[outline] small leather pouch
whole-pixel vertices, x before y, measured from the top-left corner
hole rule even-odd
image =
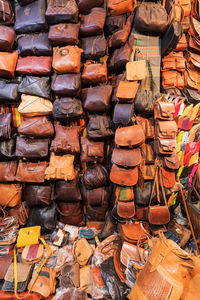
[[[141,223],[135,222],[137,223],[129,224],[123,224],[125,225],[120,224],[118,225],[119,231],[121,235],[123,240],[128,242],[132,244],[137,244],[138,240],[142,242],[146,240],[148,235],[150,231],[149,231],[148,227]]]
[[[1,113],[0,116],[0,140],[7,140],[11,138],[11,113]]]
[[[56,99],[54,102],[53,107],[53,111],[52,111],[54,119],[58,120],[59,121],[73,120],[82,117],[83,113],[82,101],[76,98],[65,97],[65,98]]]
[[[171,155],[175,150],[177,144],[176,143],[176,139],[160,139],[160,138],[156,140],[155,141],[154,145],[155,151],[158,155],[159,154]]]
[[[73,286],[77,288],[79,288],[80,284],[80,268],[78,263],[76,262],[74,263],[67,263],[62,266],[61,271],[60,277],[59,279],[60,285],[59,283],[60,287],[63,287],[68,288]]]
[[[162,169],[162,174],[163,184],[165,188],[172,188],[174,187],[176,183],[175,176],[175,172],[174,170],[170,170],[163,168]]]
[[[101,187],[106,185],[108,181],[108,172],[105,166],[98,164],[94,164],[93,166],[89,167],[86,169],[84,174],[83,177],[84,184],[87,189],[93,189]]]
[[[114,122],[116,126],[121,125],[129,125],[129,123],[131,123],[133,116],[134,112],[134,108],[133,104],[127,103],[117,103],[115,106],[113,116],[113,122]]]
[[[117,92],[116,94],[117,98],[123,99],[127,99],[131,101],[134,99],[137,93],[139,87],[139,83],[136,81],[130,82],[132,81],[120,81],[119,85],[118,86]]]
[[[126,202],[124,201],[119,201],[118,199],[117,206],[117,212],[120,217],[125,218],[130,218],[134,217],[135,213],[135,206],[134,201],[130,201]]]
[[[81,161],[84,162],[98,161],[100,162],[104,161],[104,142],[94,142],[84,137],[81,137]]]
[[[23,263],[27,263],[32,264],[37,262],[40,261],[43,256],[44,252],[44,246],[41,244],[38,244],[34,245],[29,245],[24,248],[22,254],[22,261]]]
[[[156,101],[154,104],[154,119],[167,120],[173,120],[173,115],[175,112],[175,107],[173,103],[171,103],[164,101]]]
[[[107,6],[109,10],[111,15],[115,16],[130,12],[132,12],[134,8],[134,4],[132,0],[116,1],[117,0],[108,0]]]
[[[134,167],[140,164],[142,160],[142,156],[141,153],[140,148],[131,149],[125,150],[127,149],[114,148],[112,155],[112,162],[119,166],[124,167]]]
[[[31,227],[21,228],[19,231],[17,241],[17,248],[24,247],[28,245],[34,245],[39,244],[39,242],[41,227],[39,226],[35,226]]]
[[[92,139],[95,140],[103,139],[110,136],[114,135],[114,127],[111,119],[108,115],[104,114],[105,115],[89,115],[89,121],[87,127],[87,136]]]
[[[132,186],[138,183],[138,167],[131,168],[127,169],[119,167],[115,164],[113,164],[110,174],[110,179],[113,183],[124,186]]]
[[[140,60],[136,61],[128,62],[126,65],[126,76],[127,80],[131,81],[144,80],[146,77],[146,61],[144,60]]]
[[[157,120],[155,124],[155,137],[161,139],[172,139],[176,138],[177,129],[177,125],[175,121],[159,121]]]
[[[56,96],[63,97],[78,97],[80,96],[81,86],[81,78],[80,74],[64,74],[60,75],[54,74],[52,77],[51,88],[53,92]],[[62,98],[65,99],[71,99],[69,98]]]
[[[94,85],[102,83],[106,83],[107,79],[107,65],[105,61],[104,62],[103,64],[99,63],[93,63],[92,61],[88,61],[84,64],[84,68],[82,74],[82,82],[87,85]]]
[[[88,262],[90,258],[93,254],[93,250],[91,246],[87,241],[86,239],[82,238],[74,243],[73,251],[75,256],[76,256],[78,262],[80,266],[85,266]]]
[[[48,24],[67,23],[77,23],[78,19],[78,8],[77,4],[75,0],[63,0],[62,2],[60,1],[50,1],[48,5],[47,9],[45,13],[45,16],[47,20]]]
[[[25,57],[19,57],[17,64],[16,70],[19,74],[28,75],[34,75],[47,76],[51,74],[52,57],[50,56],[27,56]]]
[[[163,64],[162,70],[178,70],[176,71],[184,72],[185,68],[185,59],[183,55],[183,52],[177,52],[172,51],[169,55],[165,56],[162,60],[162,64]]]
[[[176,87],[180,89],[183,89],[185,84],[184,83],[184,77],[182,72],[179,72],[175,70],[168,70],[166,71],[162,71],[162,85],[164,89],[167,89],[171,87]]]
[[[120,146],[127,147],[133,146],[135,147],[139,146],[143,143],[145,142],[145,137],[144,132],[141,125],[132,125],[132,126],[117,128],[116,132],[115,133],[115,143]]]
[[[175,151],[171,156],[165,156],[163,160],[164,167],[171,170],[175,170],[179,168],[179,160],[178,155]]]

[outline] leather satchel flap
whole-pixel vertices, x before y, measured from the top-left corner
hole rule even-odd
[[[132,186],[136,184],[137,184],[138,180],[138,168],[136,167],[129,169],[121,168],[114,164],[113,165],[111,169],[110,176],[110,180],[115,183],[120,185],[127,186]]]
[[[178,155],[179,154],[175,153],[174,154],[170,156],[166,156],[165,155],[164,160],[165,168],[166,166],[169,170],[170,169],[174,170],[179,168],[179,160]]]
[[[126,202],[122,201],[118,201],[117,204],[117,212],[120,217],[125,218],[130,218],[134,217],[135,213],[135,206],[134,201],[130,201]]]
[[[150,206],[149,208],[148,219],[151,224],[158,225],[162,225],[168,223],[170,220],[170,215],[168,207],[166,205],[164,206],[156,205],[154,206]]]
[[[115,192],[116,199],[119,201],[130,201],[134,200],[134,196],[133,187],[123,187],[117,186]]]
[[[145,142],[145,135],[141,125],[135,125],[131,126],[118,128],[117,129],[115,133],[115,143],[120,146],[138,146]]]
[[[173,103],[158,101],[154,103],[154,119],[169,120],[173,120],[173,115],[175,112],[175,107]]]
[[[18,108],[19,113],[23,115],[24,116],[30,116],[30,117],[34,116],[47,115],[51,114],[53,108],[53,104],[48,100],[37,96],[33,96],[24,94],[22,94],[21,98],[22,102],[20,104]]]
[[[61,286],[68,287],[74,286],[78,288],[80,284],[80,268],[78,263],[76,262],[74,263],[66,263],[66,264],[62,266],[61,271],[61,275],[60,280]]]
[[[17,263],[17,282],[25,282],[29,277],[32,272],[33,268],[33,265],[31,265],[23,263]],[[13,282],[14,280],[14,263],[12,263],[8,269],[8,270],[5,276],[5,281]]]
[[[22,121],[18,128],[18,133],[22,134],[26,136],[33,137],[52,137],[54,134],[54,128],[52,123],[44,116],[45,117],[40,117],[28,118]]]
[[[176,146],[177,146],[176,141],[176,139],[170,139],[172,140],[166,139],[159,139],[158,141],[159,149],[160,153],[164,153],[168,154],[166,153],[172,154],[170,153],[174,151]]]
[[[132,224],[123,224],[125,225],[120,224],[119,227],[119,231],[121,235],[124,240],[132,243],[136,243],[140,240],[141,242],[145,240],[148,233],[149,235],[149,229],[142,224],[140,223],[136,223]]]
[[[136,81],[132,82],[128,81],[120,81],[119,85],[118,86],[117,92],[116,94],[117,98],[126,99],[134,99],[138,90],[139,86],[139,83]]]
[[[124,149],[114,148],[112,155],[112,162],[120,166],[129,167],[134,167],[140,164],[142,159],[140,148],[130,149],[128,150]]]
[[[193,53],[189,53],[188,62],[190,62],[191,60],[191,62],[196,68],[200,68],[200,62],[199,64],[200,56],[200,55]]]
[[[157,137],[169,139],[174,138],[176,138],[177,126],[176,122],[174,121],[156,121],[156,128],[155,126],[156,131],[156,133],[155,131]]]
[[[175,171],[168,170],[164,168],[162,168],[162,176],[163,184],[165,188],[172,188],[174,187],[176,183],[175,176]]]
[[[44,182],[45,171],[48,165],[48,164],[46,161],[42,162],[36,162],[38,163],[32,162],[24,162],[20,161],[18,165],[17,171],[16,178],[17,181],[32,182]]]
[[[146,61],[144,60],[140,60],[138,61],[128,62],[126,65],[126,76],[127,80],[144,80],[146,76]]]

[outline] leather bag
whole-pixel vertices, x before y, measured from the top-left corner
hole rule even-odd
[[[91,206],[97,209],[100,214],[100,207],[104,206],[106,202],[107,204],[107,208],[111,196],[112,190],[111,184],[107,186],[101,187],[93,189],[88,190],[84,187],[86,186],[82,186],[82,193],[83,199],[86,204],[86,206]]]
[[[138,167],[131,168],[127,169],[119,167],[115,164],[113,164],[110,174],[110,179],[113,183],[124,186],[132,186],[138,183]]]
[[[1,113],[0,116],[0,140],[7,140],[11,138],[11,113]]]
[[[87,168],[83,176],[83,181],[86,188],[86,189],[91,190],[89,189],[94,189],[105,186],[107,184],[108,180],[108,172],[105,166],[98,164],[94,164],[94,165]]]
[[[113,116],[113,122],[114,122],[116,126],[123,125],[129,125],[131,123],[134,113],[134,108],[133,104],[125,103],[117,103],[115,106]]]
[[[53,136],[54,134],[54,129],[53,125],[48,119],[48,118],[44,116],[45,117],[40,116],[42,117],[38,117],[28,118],[24,119],[20,124],[18,128],[18,133],[29,137],[45,138],[49,138]]]
[[[175,71],[176,70],[172,70],[168,71],[162,71],[162,85],[164,89],[167,89],[171,87],[176,87],[180,89],[183,89],[184,87],[184,78],[181,72]]]
[[[18,136],[16,142],[16,156],[20,157],[20,158],[24,157],[29,158],[44,158],[48,156],[49,140],[50,139],[32,139],[20,136]]]
[[[141,125],[132,125],[132,126],[117,128],[116,132],[115,133],[115,143],[119,146],[128,147],[132,146],[136,147],[141,145],[141,144],[145,142],[145,137],[144,132]]]
[[[126,66],[126,76],[127,80],[144,80],[146,77],[146,61],[144,60],[140,60],[136,61],[132,61],[127,63]]]
[[[120,256],[120,260],[123,265],[127,267],[128,267],[128,264],[129,260],[133,260],[136,262],[141,263],[146,261],[149,255],[149,253],[148,249],[143,248],[139,246],[138,247],[135,245],[129,243],[125,241],[124,241],[122,245]]]
[[[133,4],[133,0],[108,0],[107,5],[108,8],[111,15],[115,15],[114,16],[123,14],[127,13],[132,12],[134,8]]]
[[[0,75],[1,77],[10,78],[14,78],[15,76],[15,71],[17,63],[18,57],[18,52],[16,51],[12,51],[14,52],[0,52]]]
[[[163,160],[164,166],[166,168],[171,170],[175,170],[179,168],[179,160],[178,155],[175,151],[171,156],[165,156]]]
[[[199,42],[198,37],[190,35],[189,36],[188,50],[194,53],[199,54],[200,52],[200,40]]]
[[[186,51],[188,47],[188,46],[185,34],[183,32],[182,36],[179,41],[175,49],[173,50],[176,51]]]
[[[101,57],[105,56],[107,47],[106,39],[105,39],[104,35],[97,35],[99,36],[86,37],[81,39],[81,48],[83,49],[82,58],[85,59],[90,59],[95,60]]]
[[[162,121],[156,120],[155,127],[155,137],[160,139],[175,139],[176,137],[177,129],[177,125],[175,121]]]
[[[114,148],[113,152],[112,153],[112,158],[111,158],[113,163],[119,166],[126,167],[134,167],[140,164],[142,160],[142,156],[141,153],[140,148],[131,149],[125,150],[127,149]]]
[[[176,183],[175,176],[175,172],[174,170],[170,170],[168,169],[162,168],[162,176],[163,186],[166,188],[172,188],[174,187]]]
[[[124,99],[128,99],[132,101],[135,97],[137,93],[139,87],[139,83],[136,81],[120,81],[120,83],[119,83],[116,95],[117,98]]]
[[[16,35],[14,30],[12,28],[4,25],[0,25],[0,51],[11,52],[12,52],[13,46],[15,39]],[[1,20],[0,22],[1,24]]]
[[[60,202],[57,206],[56,204],[56,208],[59,213],[59,221],[65,224],[80,226],[84,226],[84,216],[82,211],[81,202],[79,201],[75,202],[71,202],[65,203],[67,202]]]
[[[38,96],[41,97],[46,98],[50,98],[50,78],[48,77],[27,76],[26,76],[24,76],[18,87],[18,91],[21,93]]]
[[[49,24],[66,23],[77,23],[78,19],[78,8],[75,0],[71,0],[53,1],[51,0],[48,5],[45,15],[48,23]]]
[[[146,165],[142,164],[140,165],[140,169],[142,176],[142,178],[145,180],[154,180],[155,174],[155,165]]]
[[[23,199],[29,207],[40,206],[44,206],[49,205],[52,203],[53,193],[53,186],[45,183],[46,184],[26,184],[23,193]]]
[[[162,70],[176,70],[182,72],[184,72],[185,68],[185,58],[183,56],[183,52],[178,52],[172,51],[171,53],[166,56],[162,59],[162,63],[163,65]]]
[[[173,115],[175,112],[175,108],[174,104],[166,101],[162,101],[156,101],[154,104],[154,119],[167,120],[173,120]]]
[[[104,85],[106,86],[98,86],[85,89],[82,90],[82,100],[84,104],[84,107],[87,111],[95,113],[95,112],[98,113],[103,112],[109,109],[110,105],[110,99],[112,92],[112,86],[108,85]]]
[[[48,34],[46,33],[38,33],[40,34],[35,34],[25,35],[21,37],[18,38],[18,54],[21,56],[51,56],[52,54],[52,49],[48,39]]]
[[[19,74],[28,75],[37,75],[44,76],[49,75],[51,74],[51,70],[52,58],[49,56],[28,56],[24,57],[19,57],[16,70]]]
[[[80,191],[78,177],[78,173],[75,179],[68,182],[60,180],[58,181],[56,181],[54,189],[54,200],[57,202],[73,202],[80,201],[82,200]]]
[[[151,144],[147,144],[145,143],[141,145],[142,163],[144,163],[146,165],[150,164],[154,164],[154,160],[155,160],[154,156],[154,152],[152,147]]]
[[[17,170],[17,166],[18,162],[16,161],[3,161],[5,162],[0,162],[0,182],[15,181],[16,172]]]
[[[14,22],[14,14],[12,6],[10,2],[11,1],[6,0],[2,0],[4,1],[1,1],[0,8],[0,24],[8,25],[12,25]]]
[[[176,143],[176,139],[172,139],[168,140],[164,139],[156,139],[154,145],[155,151],[157,154],[170,155],[174,152],[177,145]]]
[[[0,140],[0,160],[6,161],[16,159],[15,151],[16,141],[16,136],[17,135],[13,136],[14,137],[8,140],[4,141],[1,142]]]
[[[103,162],[104,160],[104,142],[94,142],[82,136],[81,139],[81,162],[89,162],[96,161]]]
[[[111,35],[115,32],[120,31],[126,23],[126,16],[125,14],[121,14],[123,15],[113,16],[110,15],[106,17],[106,21],[105,23],[104,30],[107,36]]]
[[[21,184],[7,183],[0,183],[0,193],[1,191],[0,205],[4,207],[13,207],[21,203],[22,193],[22,186]]]
[[[61,155],[63,156],[58,156],[56,155],[52,152],[50,156],[50,160],[49,165],[45,171],[45,179],[50,180],[62,179],[63,180],[73,180],[75,177],[75,172],[73,162],[74,164],[74,156],[69,154]]]
[[[56,47],[53,50],[53,57],[52,66],[54,70],[57,74],[68,73],[80,73],[81,61],[81,53],[84,51],[76,46],[67,46],[65,47],[60,47],[62,48]]]
[[[124,202],[126,201],[118,201],[117,204],[117,212],[119,216],[119,217],[124,218],[133,218],[135,214],[135,206],[134,201]]]
[[[113,134],[114,136],[114,127],[112,121],[110,117],[106,115],[89,115],[89,120],[87,128],[87,134],[89,138],[94,139],[100,139],[112,136]]]
[[[25,162],[19,161],[18,167],[17,169],[16,180],[22,182],[31,182],[40,183],[44,182],[45,176],[45,171],[48,165],[49,164],[45,161],[41,162],[34,163],[36,162]]]
[[[90,258],[93,254],[93,249],[89,243],[88,243],[86,239],[82,238],[83,239],[77,240],[74,244],[73,249],[74,255],[75,255],[80,266],[83,266],[87,264]]]
[[[138,116],[136,118],[137,124],[142,125],[143,130],[145,134],[146,139],[153,139],[154,137],[154,122],[153,118],[145,118]]]
[[[199,59],[199,55],[197,54],[188,52],[187,55],[187,62],[191,64],[191,66],[192,66],[198,70],[200,69]]]
[[[70,24],[64,23],[66,24],[58,24],[50,26],[48,37],[49,41],[50,41],[51,45],[56,46],[65,46],[66,44],[69,45],[77,45],[79,41],[79,32],[80,24]]]
[[[59,282],[61,287],[69,288],[74,287],[78,288],[80,285],[80,268],[78,263],[76,262],[72,263],[66,263],[62,266],[61,271]]]
[[[164,56],[168,55],[172,50],[176,48],[183,33],[181,23],[178,21],[174,20],[165,32],[162,38],[161,45],[161,55]]]
[[[82,103],[79,99],[75,98],[63,97],[64,98],[56,99],[54,102],[53,107],[53,111],[52,111],[54,119],[58,120],[59,121],[64,121],[68,119],[75,119],[80,118],[83,114],[83,110]]]
[[[184,76],[185,86],[189,88],[194,89],[199,91],[200,89],[200,79],[199,72],[197,70],[193,69],[192,69],[189,67],[188,69],[187,67],[184,73]]]
[[[104,62],[103,64],[97,63],[90,61],[89,61],[84,64],[84,68],[82,74],[82,82],[86,85],[94,85],[107,82],[107,65],[105,61]]]
[[[5,104],[9,103],[18,102],[19,99],[18,86],[21,80],[21,79],[19,76],[18,78],[9,80],[0,80],[0,102]]]
[[[78,97],[80,96],[81,86],[81,78],[80,74],[64,74],[60,75],[54,74],[52,78],[51,87],[51,88],[53,92],[56,96],[65,97],[63,96],[72,97]]]
[[[104,33],[103,32],[104,25],[106,18],[106,11],[104,8],[94,7],[96,8],[92,8],[89,14],[85,15],[82,16],[81,21],[80,32],[81,36],[86,36],[86,37],[99,35]]]
[[[135,187],[134,192],[134,201],[136,205],[143,206],[148,206],[151,195],[152,187],[153,185],[151,181],[145,181],[143,187],[141,187],[138,185]],[[154,177],[155,179],[155,175],[154,173]],[[154,195],[155,197],[155,194]]]
[[[103,4],[103,0],[95,0],[97,1],[91,0],[93,1],[89,0],[78,0],[78,7],[81,14],[88,14],[93,7],[98,7],[102,5]]]
[[[119,233],[120,233],[123,240],[132,244],[137,244],[138,241],[142,242],[146,240],[149,234],[149,229],[146,224],[136,222],[132,224],[120,224],[118,225]]]
[[[20,104],[18,108],[19,113],[23,115],[25,117],[32,117],[44,115],[50,115],[52,111],[53,106],[51,102],[48,100],[37,96],[33,96],[24,94],[22,94],[21,98],[22,102]]]
[[[132,47],[127,43],[122,47],[120,48],[115,50],[111,56],[110,61],[109,59],[108,69],[110,73],[119,73],[124,71],[126,67],[126,63],[128,63],[130,59],[132,51]]]

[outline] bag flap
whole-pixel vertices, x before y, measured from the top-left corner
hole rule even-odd
[[[177,153],[172,154],[174,155],[169,156],[165,156],[164,159],[165,164],[167,168],[172,169],[178,169],[179,167],[179,158]]]
[[[132,167],[136,166],[140,164],[142,159],[141,154],[140,148],[131,149],[127,150],[124,149],[114,148],[112,155],[112,162],[120,166],[128,167]]]
[[[116,132],[115,133],[115,143],[120,146],[138,146],[145,142],[145,135],[141,125],[133,125],[127,127],[117,128]]]
[[[87,146],[87,153],[89,157],[102,157],[102,155],[104,152],[104,142],[92,142],[94,143],[90,142],[92,143],[89,142]]]
[[[165,149],[171,148],[169,149],[174,148],[177,146],[176,139],[170,139],[172,140],[168,139],[159,139],[159,143],[162,148],[167,148]]]
[[[175,176],[175,171],[168,170],[164,168],[162,168],[162,174],[163,180],[163,184],[165,188],[172,188],[174,187],[176,183]]]
[[[146,235],[150,232],[149,231],[146,227],[144,228],[143,224],[139,223],[136,223],[132,224],[119,224],[119,230],[121,234],[123,239],[125,240],[129,240],[135,242],[136,242],[140,239],[142,242],[142,239],[146,239]]]
[[[33,269],[33,265],[31,265],[23,263],[17,263],[17,282],[24,282],[29,279],[30,273],[31,273]],[[13,282],[14,280],[14,263],[12,263],[9,268],[5,276],[5,281]]]
[[[175,113],[175,107],[173,103],[163,102],[159,101],[161,102],[158,102],[159,107],[161,115],[161,116],[166,117],[170,116]]]
[[[135,81],[136,82],[124,81],[120,81],[120,82],[117,89],[116,96],[117,98],[128,99],[134,99],[138,90],[139,86],[139,83]]]
[[[129,169],[121,168],[114,164],[113,165],[111,169],[110,176],[110,180],[115,183],[120,185],[127,186],[132,186],[136,184],[137,184],[138,180],[138,168],[136,167]]]
[[[128,62],[126,65],[126,79],[129,80],[144,80],[146,77],[146,61],[144,60],[137,60],[139,61]]]
[[[175,121],[157,121],[156,125],[160,126],[159,127],[159,131],[163,134],[161,135],[168,135],[168,136],[173,135],[175,135],[173,134],[177,132],[177,125]]]
[[[150,206],[149,208],[148,219],[150,223],[156,225],[160,225],[167,224],[170,220],[170,213],[168,208],[165,204],[165,206],[156,205],[154,206]]]
[[[189,77],[189,81],[190,79],[193,83],[193,84],[197,86],[197,89],[199,84],[200,86],[200,75],[198,71],[193,70],[186,68],[186,72],[188,77]]]
[[[115,192],[116,199],[119,201],[130,201],[134,200],[134,196],[133,187],[123,187],[117,186]]]
[[[122,201],[118,201],[117,204],[117,212],[120,217],[125,218],[130,218],[134,217],[135,213],[135,206],[134,201],[130,201],[126,202]]]

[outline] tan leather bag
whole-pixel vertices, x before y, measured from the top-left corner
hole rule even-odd
[[[180,72],[173,70],[169,70],[165,71],[162,71],[162,85],[164,89],[167,89],[171,87],[176,87],[180,89],[183,89],[184,87],[184,78],[181,72]]]
[[[113,164],[110,174],[110,179],[113,183],[124,186],[132,186],[138,183],[138,167],[130,168],[128,169],[119,167],[115,164]]]
[[[185,86],[190,87],[188,88],[194,89],[200,91],[200,75],[199,71],[195,70],[196,69],[186,68],[185,72],[184,73]]]
[[[132,125],[132,126],[117,128],[115,135],[115,143],[120,146],[127,147],[133,146],[136,147],[140,145],[145,142],[145,135],[141,125]]]
[[[80,266],[85,266],[88,262],[90,258],[93,254],[93,250],[91,246],[84,237],[81,239],[76,241],[74,244],[73,250],[74,254],[75,255]]]
[[[1,193],[0,200],[0,205],[6,207],[6,206],[13,207],[20,204],[21,203],[22,191],[22,185],[20,184],[2,184],[1,182],[0,187],[0,195]]]
[[[156,101],[154,104],[154,119],[167,120],[173,120],[173,115],[175,112],[175,108],[174,104],[167,101],[165,101],[161,99],[160,101]]]
[[[169,55],[165,56],[162,60],[162,64],[163,64],[162,70],[176,70],[182,72],[184,72],[185,68],[185,59],[183,55],[183,52],[179,51],[180,52],[171,51]]]
[[[16,51],[14,51],[10,53],[8,52],[0,52],[0,76],[3,77],[10,78],[14,78],[15,76],[15,71],[18,58],[18,52]]]
[[[189,0],[175,0],[175,5],[181,6],[184,12],[184,17],[190,16],[191,12],[191,2],[193,1]]]
[[[45,179],[50,180],[62,179],[68,181],[66,180],[71,180],[75,179],[75,172],[73,163],[74,161],[74,156],[69,154],[67,154],[60,156],[56,155],[52,152],[50,157],[49,168],[48,166],[45,172]]]
[[[21,98],[22,102],[20,104],[18,108],[19,113],[27,117],[31,117],[43,115],[50,115],[52,111],[53,107],[53,104],[48,100],[37,96],[33,96],[24,94],[22,94]]]
[[[108,0],[107,5],[107,6],[109,10],[111,15],[120,15],[125,13],[132,12],[134,8],[134,1],[132,0]]]
[[[83,266],[80,270],[80,289],[83,290],[84,290],[89,293],[89,288],[91,284],[90,275],[91,277],[91,265],[85,265],[87,266]]]
[[[146,61],[144,60],[138,60],[140,61],[136,61],[128,62],[126,65],[126,79],[131,81],[144,80],[146,77]]]
[[[175,121],[162,121],[156,120],[155,127],[155,136],[156,138],[167,139],[175,139],[176,137],[177,129],[177,125]]]
[[[117,89],[116,97],[122,99],[128,99],[129,101],[133,101],[137,93],[139,87],[139,83],[136,81],[120,81],[120,82]]]
[[[46,167],[47,169],[48,164],[46,161],[38,162],[25,162],[19,161],[18,167],[17,169],[16,180],[22,182],[37,182],[39,183],[44,182],[45,173]]]

